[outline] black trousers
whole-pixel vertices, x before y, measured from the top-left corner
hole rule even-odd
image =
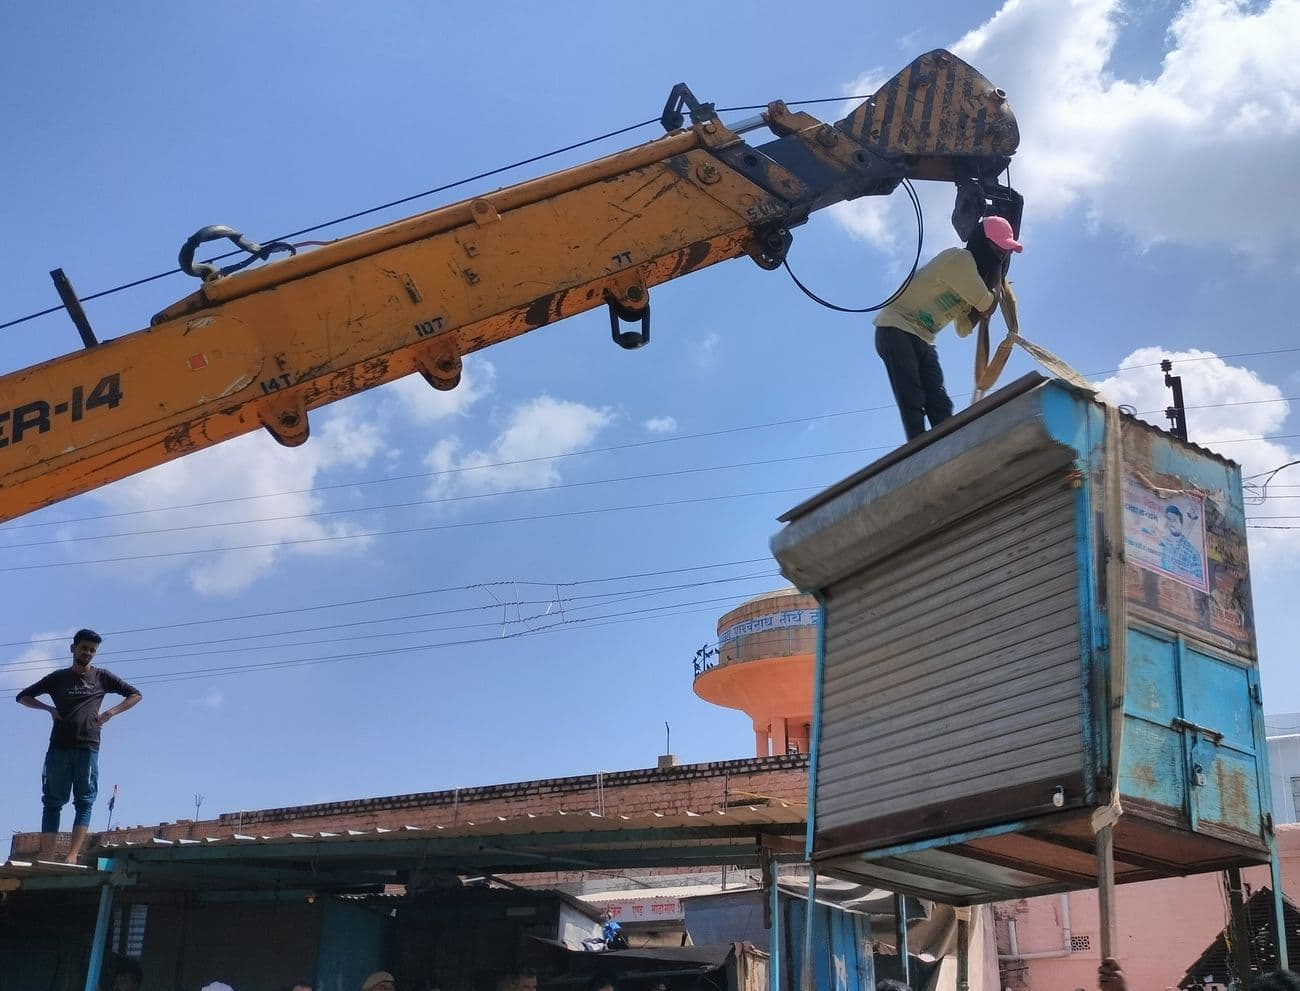
[[[953,404],[946,391],[936,348],[914,335],[895,327],[881,326],[876,328],[876,350],[884,363],[908,441],[925,432],[927,417],[932,428],[953,415]]]

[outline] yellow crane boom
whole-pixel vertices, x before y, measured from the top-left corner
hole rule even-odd
[[[747,254],[766,269],[780,266],[791,241],[789,231],[816,210],[842,200],[889,193],[906,178],[956,182],[959,213],[1003,212],[1019,224],[1019,197],[997,182],[1019,142],[1018,130],[1005,94],[960,59],[941,49],[918,58],[842,121],[831,124],[773,102],[755,122],[729,128],[683,86],[676,87],[663,117],[667,136],[579,166],[443,207],[234,274],[192,262],[202,241],[238,232],[210,227],[185,244],[181,267],[203,279],[200,289],[157,314],[148,328],[0,377],[0,522],[262,427],[290,447],[308,439],[310,410],[417,371],[439,390],[458,384],[463,356],[597,306],[610,307],[612,336],[624,348],[648,342],[650,288],[722,261]],[[775,139],[756,147],[741,136],[762,125]],[[64,292],[74,317],[80,307]]]

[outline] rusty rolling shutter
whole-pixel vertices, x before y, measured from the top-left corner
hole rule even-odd
[[[1083,710],[1086,694],[1081,671],[1076,506],[1081,494],[1057,474],[954,523],[826,590],[826,647],[816,812],[819,849],[856,834],[878,843],[993,821],[1010,813],[1052,809],[1054,789],[1061,786],[1066,804],[1080,804],[1085,760]]]

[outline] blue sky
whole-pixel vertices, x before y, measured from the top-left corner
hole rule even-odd
[[[902,433],[873,344],[870,320],[817,309],[781,274],[738,260],[654,290],[654,344],[633,355],[615,349],[599,311],[471,357],[461,389],[444,395],[408,380],[315,413],[311,443],[293,451],[251,436],[0,527],[0,682],[10,691],[66,658],[66,635],[85,624],[106,632],[101,663],[142,687],[145,703],[106,730],[100,787],[121,786],[117,822],[148,823],[201,814],[652,765],[671,724],[673,749],[687,762],[749,755],[753,739],[746,717],[703,704],[690,693],[691,657],[731,605],[779,584],[766,547],[782,511],[900,442]],[[1024,332],[1144,412],[1167,403],[1153,360],[1171,354],[1184,377],[1192,435],[1260,472],[1295,456],[1287,398],[1300,392],[1300,362],[1293,333],[1300,91],[1289,62],[1300,40],[1300,3],[1202,1],[1121,6],[1107,0],[820,5],[815,12],[770,3],[662,12],[563,3],[502,5],[490,22],[468,5],[236,2],[212,8],[125,3],[68,16],[57,8],[14,4],[2,14],[1,98],[9,150],[3,169],[3,322],[55,302],[47,271],[62,266],[83,295],[173,267],[179,243],[202,224],[229,223],[262,240],[654,117],[678,80],[720,107],[848,95],[885,78],[930,47],[953,46],[1011,95],[1024,138],[1012,176],[1027,198],[1024,253],[1013,267]],[[820,293],[849,306],[877,301],[897,285],[915,234],[902,196],[821,214],[796,234],[791,263]],[[1267,709],[1300,710],[1300,681],[1290,665],[1297,530],[1251,531]],[[46,717],[13,706],[0,722],[0,828],[36,829]],[[101,337],[121,336],[193,287],[179,275],[87,305]],[[74,328],[59,314],[0,331],[0,370],[16,369],[75,348]],[[926,189],[927,255],[951,243],[949,189]],[[464,189],[482,191],[655,136],[652,129]],[[952,393],[965,401],[971,346],[947,334],[939,342]],[[1279,487],[1252,515],[1286,517],[1300,489]],[[1017,355],[1007,379],[1031,367]]]

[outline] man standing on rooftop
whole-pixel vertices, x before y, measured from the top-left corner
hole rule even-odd
[[[42,778],[42,857],[51,857],[63,806],[72,798],[75,816],[67,862],[76,864],[86,839],[97,792],[98,758],[102,726],[112,718],[138,704],[142,697],[138,690],[107,670],[90,665],[103,638],[92,630],[82,629],[75,634],[71,645],[72,667],[56,670],[18,693],[15,701],[29,708],[45,710],[51,715],[53,722]],[[124,696],[119,704],[101,713],[100,705],[108,692]],[[38,701],[41,694],[48,694],[54,705]]]

